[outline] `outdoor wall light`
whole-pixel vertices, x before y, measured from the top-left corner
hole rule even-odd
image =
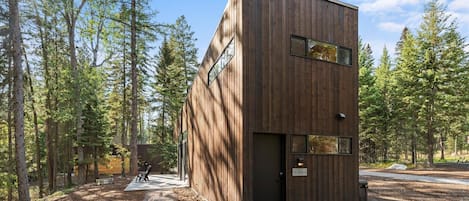
[[[336,116],[336,117],[338,120],[342,120],[346,118],[346,115],[343,113],[338,113]]]
[[[298,158],[297,157],[296,162],[297,167],[303,167],[304,165],[304,158]]]

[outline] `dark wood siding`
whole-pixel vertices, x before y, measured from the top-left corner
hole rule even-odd
[[[189,172],[191,186],[203,196],[210,200],[249,201],[253,200],[253,133],[280,134],[286,136],[286,197],[289,201],[332,200],[358,200],[358,109],[357,26],[358,11],[354,9],[323,0],[229,0],[223,16],[204,58],[199,71],[181,113],[181,124],[177,124],[178,130],[188,131],[189,157]],[[296,35],[345,47],[352,49],[352,67],[290,55],[290,35]],[[291,135],[309,135],[344,136],[352,137],[352,155],[326,155],[294,154],[290,152]],[[234,38],[236,51],[235,56],[212,84],[207,85],[208,72],[229,42]],[[291,177],[291,171],[297,157],[304,157],[309,177]],[[335,115],[340,112],[347,115],[345,120],[338,121]]]
[[[209,200],[226,201],[243,200],[242,195],[242,106],[242,43],[240,39],[239,29],[241,2],[237,0],[230,0],[228,4],[203,60],[196,78],[182,110],[182,131],[188,131],[188,144],[189,174],[191,187]],[[209,85],[207,80],[209,71],[224,49],[233,38],[235,42],[235,56],[219,74],[215,80]]]
[[[323,0],[243,0],[243,50],[244,122],[244,143],[245,171],[244,200],[252,200],[252,159],[252,133],[279,133],[287,135],[287,200],[358,200],[358,124],[357,89],[358,85],[357,50],[357,24],[358,14],[357,10],[339,5]],[[292,34],[351,48],[353,56],[352,67],[294,56],[290,56],[290,38]],[[291,134],[305,135],[309,134],[333,136],[352,136],[352,155],[325,155],[293,154],[289,152]],[[308,171],[308,177],[291,177],[291,170],[297,157],[304,157]],[[335,117],[340,111],[348,116],[345,120],[339,121]]]

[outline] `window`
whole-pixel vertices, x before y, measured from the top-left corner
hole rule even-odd
[[[308,52],[307,56],[312,58],[315,59],[327,61],[332,62],[336,62],[337,60],[337,46],[332,45],[330,44],[319,42],[309,39],[308,42]]]
[[[306,137],[308,136],[303,136],[297,135],[299,136],[294,135],[296,136],[292,136],[292,152],[295,153],[306,153],[307,146]]]
[[[321,154],[336,154],[345,155],[352,154],[352,138],[350,137],[327,136],[311,135],[303,136],[297,135],[293,135],[291,139],[291,145],[292,143],[291,149],[292,153],[298,153]]]
[[[352,65],[352,53],[351,49],[340,47],[338,49],[338,56],[337,61],[339,64]]]
[[[339,137],[338,140],[338,153],[341,154],[352,154],[352,150],[351,145],[352,147],[351,142],[352,144],[351,138],[347,137]]]
[[[336,137],[326,136],[319,136],[312,135],[308,136],[308,153],[315,154],[337,154],[338,152],[337,138]]]
[[[306,48],[305,39],[300,37],[292,36],[291,39],[291,54],[293,55],[300,56],[304,57],[306,52],[305,49]]]
[[[220,56],[215,63],[211,68],[209,71],[208,76],[208,84],[210,84],[215,80],[218,75],[226,66],[231,60],[234,56],[235,52],[235,47],[234,40],[233,38],[225,48]]]
[[[327,43],[292,35],[291,38],[291,46],[290,51],[291,55],[304,57],[314,59],[336,63],[346,65],[352,65],[352,53],[351,49],[338,46],[333,44]]]

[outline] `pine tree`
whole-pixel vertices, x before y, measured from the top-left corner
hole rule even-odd
[[[359,91],[359,119],[360,117],[359,130],[360,144],[361,160],[365,162],[375,162],[377,159],[378,139],[376,134],[377,130],[378,112],[379,108],[376,106],[377,100],[379,96],[379,92],[375,85],[375,78],[372,71],[373,69],[374,61],[371,48],[369,44],[363,45],[360,39],[359,44],[359,84],[360,82]]]
[[[70,60],[70,64],[72,72],[73,80],[73,101],[75,117],[74,116],[75,126],[76,139],[79,143],[81,141],[83,129],[82,128],[82,122],[81,118],[82,114],[82,102],[80,92],[81,88],[80,83],[80,72],[81,70],[78,65],[77,58],[75,38],[76,24],[81,11],[85,4],[87,0],[81,0],[76,9],[75,4],[75,0],[67,1],[63,2],[64,10],[64,18],[67,26],[69,47]],[[77,146],[78,160],[78,184],[85,184],[85,171],[84,153],[83,146]]]
[[[464,49],[467,45],[463,37],[456,31],[457,27],[453,22],[448,26],[452,27],[443,35],[445,46],[442,57],[447,60],[445,60],[443,65],[446,65],[440,70],[439,89],[442,94],[441,111],[436,115],[440,116],[441,122],[437,130],[440,135],[439,140],[441,154],[440,159],[445,159],[445,152],[446,140],[448,136],[456,138],[464,133],[464,125],[466,116],[469,112],[467,106],[467,99],[465,99],[465,94],[467,90],[465,82],[467,82],[468,70],[466,63],[468,57]]]
[[[432,0],[425,7],[425,12],[422,23],[417,32],[418,60],[419,65],[417,65],[418,71],[415,75],[418,80],[418,85],[423,103],[420,108],[420,112],[425,122],[423,126],[425,135],[426,143],[427,161],[431,167],[433,164],[433,157],[435,146],[435,133],[440,132],[438,128],[443,125],[444,120],[441,115],[444,111],[445,97],[452,94],[445,88],[449,86],[456,86],[452,83],[458,82],[452,77],[449,76],[462,65],[464,44],[458,36],[456,23],[450,20],[450,15],[446,14],[446,9],[436,0]]]
[[[403,32],[404,39],[400,50],[400,54],[397,58],[396,69],[394,72],[395,80],[393,84],[393,96],[400,101],[393,101],[396,103],[394,109],[393,107],[395,123],[401,126],[399,130],[408,130],[407,135],[409,135],[411,140],[412,163],[416,165],[417,159],[417,140],[420,134],[421,117],[418,111],[421,104],[422,104],[419,93],[420,89],[418,86],[418,79],[414,78],[418,71],[417,65],[418,65],[417,45],[414,36],[409,32]]]
[[[13,59],[14,67],[14,90],[15,116],[14,120],[15,122],[15,149],[16,169],[18,181],[18,199],[24,201],[30,200],[28,176],[27,171],[25,151],[24,130],[24,103],[23,80],[22,57],[22,46],[21,42],[20,19],[18,5],[18,0],[9,0],[10,28],[10,40],[12,44],[11,54]]]
[[[173,64],[183,69],[184,75],[184,82],[182,83],[186,93],[194,78],[194,76],[197,72],[198,63],[197,60],[197,54],[198,50],[195,46],[195,42],[194,33],[191,29],[186,20],[185,16],[180,16],[176,21],[171,32],[170,40],[172,45],[173,53],[175,60]]]
[[[136,42],[137,36],[136,13],[136,0],[132,0],[131,3],[131,40],[130,38],[131,43],[130,47],[131,49],[131,53],[130,57],[131,63],[131,83],[132,89],[131,102],[132,100],[131,109],[131,120],[130,118],[131,126],[131,133],[130,148],[131,152],[130,161],[130,175],[136,175],[138,170],[137,147],[137,138],[138,132],[137,128],[138,116],[138,104],[137,89],[138,85],[137,64],[137,49]]]
[[[173,92],[171,90],[172,82],[175,82],[171,78],[171,74],[170,69],[174,62],[174,59],[172,51],[170,48],[169,43],[166,39],[164,39],[158,53],[158,63],[155,70],[156,73],[154,86],[157,105],[157,109],[159,114],[157,119],[157,130],[159,141],[163,143],[167,141],[168,132],[170,124],[171,100],[171,96]]]
[[[380,146],[382,150],[383,158],[384,162],[388,160],[388,154],[390,147],[390,140],[391,138],[390,133],[390,128],[391,112],[390,107],[391,103],[390,88],[389,84],[391,80],[391,59],[387,49],[384,46],[382,55],[380,59],[380,65],[376,69],[375,75],[376,77],[376,86],[379,93],[378,99],[376,104],[379,109],[378,118],[379,130],[377,134],[380,140]]]
[[[112,137],[110,132],[107,132],[107,121],[106,121],[103,109],[104,103],[104,90],[103,86],[104,86],[103,74],[96,68],[87,68],[85,76],[86,79],[84,83],[86,87],[82,94],[86,97],[86,104],[83,112],[84,118],[84,122],[83,144],[85,147],[87,161],[93,161],[94,173],[94,178],[99,178],[98,165],[99,159],[103,158],[105,154],[109,152],[110,145]]]

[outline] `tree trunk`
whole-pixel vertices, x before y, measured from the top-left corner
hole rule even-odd
[[[12,123],[13,95],[13,70],[11,56],[7,59],[9,60],[8,65],[9,65],[8,70],[8,114],[7,118],[8,134],[8,172],[9,176],[14,174],[13,157],[13,138]],[[12,201],[13,199],[13,182],[10,178],[7,182],[8,188],[8,192],[7,199],[8,201]]]
[[[28,59],[25,51],[23,47],[24,56],[27,72],[27,83],[29,84],[30,94],[31,104],[31,108],[33,112],[33,119],[35,135],[36,151],[36,158],[37,174],[39,182],[38,186],[39,190],[39,197],[42,198],[44,193],[43,192],[43,180],[41,162],[41,147],[39,130],[38,123],[37,113],[35,108],[36,102],[34,96],[35,98],[34,88],[32,82],[32,77],[31,70],[30,68]]]
[[[440,134],[440,147],[441,151],[440,160],[445,160],[445,141],[444,136],[441,132]]]
[[[163,100],[162,114],[162,118],[161,116],[162,122],[161,121],[162,128],[161,143],[163,143],[163,145],[166,141],[166,134],[165,119],[165,105],[164,107],[165,102],[165,98],[163,98],[164,102]]]
[[[30,200],[28,179],[25,152],[24,129],[24,111],[23,98],[24,100],[23,81],[22,57],[21,44],[21,35],[19,23],[19,19],[18,0],[9,0],[10,28],[10,34],[12,45],[12,49],[11,53],[13,58],[15,72],[14,81],[15,101],[14,99],[15,107],[15,147],[16,153],[15,157],[16,161],[16,167],[18,182],[18,197],[20,201]]]
[[[43,66],[45,73],[44,77],[45,81],[45,85],[47,93],[46,94],[45,107],[46,111],[45,130],[46,135],[47,163],[48,186],[49,194],[52,194],[55,190],[55,184],[54,159],[55,161],[54,154],[55,150],[52,125],[52,113],[53,109],[51,100],[53,95],[52,92],[53,90],[51,84],[51,79],[52,77],[50,73],[49,64],[49,52],[47,47],[48,43],[46,43],[48,36],[48,31],[42,31],[42,24],[39,19],[38,20],[38,28],[41,40],[41,49]],[[55,51],[57,54],[57,45],[55,41],[55,45],[56,49]],[[47,18],[45,17],[44,21],[47,21]],[[35,15],[39,18],[38,14]]]
[[[130,171],[132,175],[136,175],[138,170],[137,145],[137,134],[138,130],[137,126],[138,118],[138,107],[137,86],[138,82],[137,77],[137,65],[136,42],[136,0],[132,0],[131,3],[131,68],[132,90],[131,121],[131,138],[130,147],[131,151],[130,166]]]
[[[47,80],[50,78],[46,78],[46,88],[48,88],[48,91],[46,97],[46,124],[45,129],[46,135],[47,157],[48,182],[49,195],[56,191],[55,187],[54,189],[55,183],[54,162],[55,158],[54,157],[55,147],[53,141],[54,141],[53,134],[52,122],[51,113],[52,108],[51,97],[52,96],[51,89],[47,86],[49,81]],[[46,75],[47,75],[48,71],[47,69],[46,71]]]
[[[431,92],[431,96],[429,102],[427,106],[427,116],[426,120],[427,126],[427,132],[426,136],[427,140],[427,156],[428,164],[431,168],[432,167],[434,163],[433,157],[434,151],[434,142],[435,144],[434,135],[434,117],[435,119],[434,113],[436,88],[432,86]]]
[[[126,107],[127,109],[126,90],[126,45],[125,38],[124,36],[123,45],[123,59],[122,72],[123,70],[122,78],[123,84],[122,89],[123,93],[122,110],[122,131],[121,140],[122,148],[123,150],[124,149],[127,143],[127,136],[126,117],[127,113]],[[125,155],[122,150],[121,153],[121,173],[122,177],[125,177]],[[123,33],[125,33],[125,24],[123,27]]]
[[[417,150],[416,135],[417,134],[413,133],[412,140],[412,163],[414,166],[417,165]],[[415,130],[414,132],[416,132]]]
[[[412,147],[412,163],[415,167],[417,164],[417,140],[416,138],[418,134],[418,126],[416,120],[417,122],[418,115],[415,111],[412,116],[414,120],[413,123],[412,140],[411,139]]]
[[[41,19],[39,15],[39,11],[37,7],[36,1],[33,1],[33,5],[36,19],[36,24],[38,28],[40,37],[41,47],[42,58],[43,66],[45,70],[45,74],[44,78],[46,83],[46,88],[47,92],[46,99],[46,130],[45,128],[46,135],[49,131],[48,127],[50,127],[50,92],[50,88],[49,81],[50,77],[48,74],[48,63],[49,61],[48,56],[48,52],[46,46],[45,40],[47,39],[48,35],[48,31],[43,31],[43,24]],[[37,161],[38,171],[40,171],[39,180],[39,197],[42,198],[44,194],[43,189],[43,182],[42,169],[40,161],[41,156],[40,155],[40,145],[36,128],[36,121],[35,119],[36,142],[37,155],[36,157],[40,159]],[[34,101],[34,94],[31,81],[30,83],[31,97]],[[44,15],[45,20],[43,21],[47,21],[47,14]],[[28,68],[28,74],[31,74],[29,67]],[[36,115],[35,109],[33,109],[35,117]],[[51,147],[47,146],[47,148],[49,151]],[[46,136],[46,140],[49,140],[47,139],[50,136]],[[51,182],[49,179],[49,183]]]
[[[42,60],[44,69],[46,69],[44,78],[46,83],[46,88],[47,92],[46,99],[46,119],[45,123],[46,129],[45,128],[46,136],[46,141],[48,137],[47,134],[49,129],[48,129],[50,121],[50,111],[49,113],[50,107],[50,95],[49,91],[50,87],[49,85],[48,64],[48,52],[46,46],[45,40],[47,39],[47,31],[43,31],[43,24],[39,14],[39,11],[37,6],[36,1],[33,1],[34,13],[35,11],[36,24],[38,28],[40,38],[41,46]],[[38,138],[36,138],[36,142],[37,156],[35,157],[39,158],[37,162],[38,170],[40,170],[39,185],[39,197],[42,198],[44,193],[43,190],[43,184],[42,169],[40,161],[40,146],[39,143]],[[32,98],[34,101],[34,94],[35,93],[31,92]],[[45,20],[43,21],[47,21],[47,14],[44,15]],[[32,92],[33,91],[32,82],[30,86]],[[29,67],[28,69],[28,74],[31,74]],[[47,146],[47,150],[51,147]],[[36,132],[36,136],[38,136],[37,134]],[[49,182],[50,184],[50,179]]]
[[[455,135],[453,136],[454,142],[454,155],[458,155],[457,150],[458,152],[457,143],[457,136]]]
[[[94,178],[97,179],[99,178],[98,160],[97,152],[98,154],[97,148],[95,145],[93,148],[93,153],[94,169]]]
[[[67,149],[67,159],[66,157],[67,163],[67,187],[69,187],[73,186],[72,176],[73,170],[73,151],[72,149],[73,145],[73,141],[71,137],[67,137],[65,138],[66,140],[68,145],[66,149]],[[71,126],[68,124],[66,124],[66,128],[69,128],[65,130],[68,130]]]
[[[55,94],[53,97],[53,102],[52,109],[57,112],[59,109],[58,91],[59,81],[59,66],[57,65],[53,65],[55,66],[54,75],[54,82],[55,80],[54,88]],[[59,147],[60,143],[59,142],[59,128],[60,124],[59,123],[56,119],[52,119],[51,124],[52,122],[53,134],[52,132],[53,140],[53,147]],[[53,189],[56,190],[57,188],[57,183],[58,161],[58,152],[55,148],[52,153],[53,161],[53,180],[54,178]],[[59,50],[58,46],[54,47],[56,48],[55,52],[58,54]],[[55,61],[59,61],[58,55],[56,55]],[[72,146],[70,146],[71,150]]]
[[[77,148],[78,160],[78,183],[83,185],[86,181],[85,174],[86,169],[84,162],[84,148],[81,141],[82,135],[82,121],[81,117],[82,115],[81,100],[80,96],[81,92],[80,79],[78,66],[76,54],[75,35],[75,27],[77,18],[80,12],[86,1],[87,0],[82,0],[80,5],[77,11],[75,11],[74,4],[74,0],[70,0],[68,3],[70,4],[68,9],[65,9],[65,18],[67,26],[69,43],[70,64],[71,66],[73,81],[73,95],[75,114],[75,129],[76,139],[78,144]]]
[[[144,112],[142,111],[140,111],[139,114],[140,115],[138,124],[139,126],[140,140],[141,138],[140,143],[143,144],[146,142],[145,140],[144,125],[143,127],[144,121],[144,116],[143,118]]]

